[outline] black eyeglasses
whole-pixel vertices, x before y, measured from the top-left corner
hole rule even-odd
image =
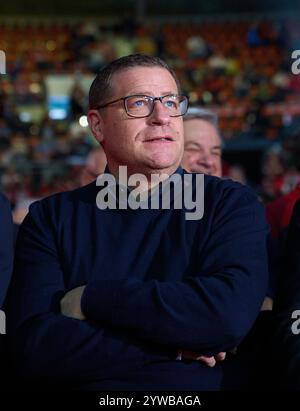
[[[159,100],[167,111],[170,117],[176,117],[183,116],[187,112],[188,106],[188,97],[184,95],[170,94],[163,96],[159,97],[155,97],[143,95],[133,95],[125,97],[120,98],[102,105],[97,106],[96,109],[106,108],[107,106],[122,100],[123,101],[125,110],[129,117],[134,117],[141,118],[150,116],[153,113],[155,101]]]

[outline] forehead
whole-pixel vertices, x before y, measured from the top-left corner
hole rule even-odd
[[[184,130],[185,140],[188,142],[192,141],[200,144],[202,142],[208,145],[220,145],[221,141],[217,131],[215,127],[207,121],[199,119],[192,119],[190,120],[184,121]]]
[[[140,67],[135,67],[123,70],[114,74],[112,78],[112,82],[114,95],[126,96],[132,94],[139,94],[139,93],[156,96],[171,93],[178,93],[178,89],[175,80],[169,71],[160,67]]]

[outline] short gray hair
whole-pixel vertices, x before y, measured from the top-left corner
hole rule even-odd
[[[183,121],[185,122],[185,121],[197,119],[201,120],[206,121],[214,127],[220,139],[222,149],[224,148],[224,144],[219,127],[219,119],[217,113],[205,108],[194,106],[195,107],[190,107],[187,112],[183,117]]]
[[[111,62],[99,71],[90,88],[89,95],[89,109],[96,109],[100,105],[104,103],[107,99],[112,96],[112,78],[114,74],[130,68],[143,67],[156,67],[166,69],[171,74],[175,81],[178,89],[178,93],[181,93],[180,83],[173,69],[169,67],[166,62],[158,57],[155,57],[142,54],[135,54],[131,55],[125,56]]]
[[[203,108],[193,106],[195,107],[190,107],[187,112],[183,118],[184,121],[195,119],[205,120],[206,121],[213,125],[218,131],[219,133],[218,116],[215,112],[214,112],[208,109]]]

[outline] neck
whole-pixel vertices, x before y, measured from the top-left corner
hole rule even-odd
[[[148,192],[157,185],[165,180],[177,170],[177,166],[172,167],[167,169],[155,170],[147,170],[142,173],[137,170],[133,170],[128,166],[119,166],[121,165],[115,167],[108,163],[108,167],[110,172],[116,179],[120,184],[128,186],[129,189],[135,189],[135,191],[140,193],[144,192]]]

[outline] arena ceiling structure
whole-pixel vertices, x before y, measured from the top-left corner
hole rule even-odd
[[[124,0],[120,1],[102,0],[90,0],[86,1],[78,0],[50,0],[42,2],[38,0],[29,0],[25,2],[22,0],[7,1],[0,2],[0,15],[29,15],[36,14],[63,15],[76,15],[87,16],[91,15],[106,16],[119,16],[125,13],[130,13],[139,17],[165,15],[187,15],[196,14],[235,13],[264,12],[300,11],[300,0],[288,0],[283,2],[282,0],[246,0],[242,2],[237,2],[234,0],[211,0],[207,1],[191,0],[174,0],[170,1],[152,0]]]

